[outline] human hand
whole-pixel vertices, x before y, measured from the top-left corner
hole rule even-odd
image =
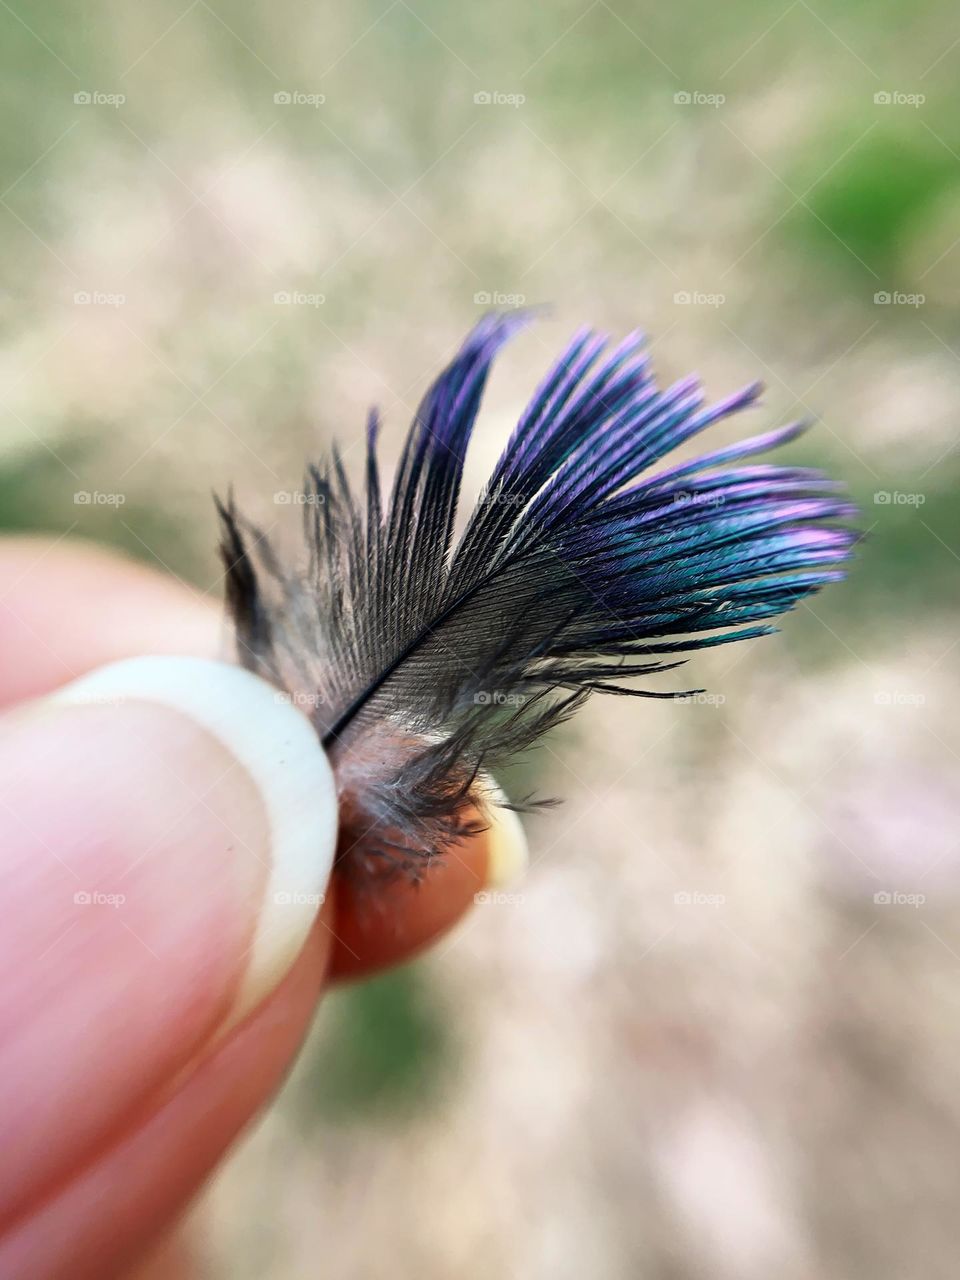
[[[360,911],[344,886],[327,883],[337,829],[331,771],[305,718],[255,677],[226,665],[191,662],[186,655],[212,658],[224,647],[219,612],[211,603],[153,572],[93,548],[21,538],[0,544],[0,960],[4,977],[0,1009],[0,1277],[125,1276],[176,1218],[247,1122],[275,1092],[299,1047],[323,988],[330,980],[372,972],[410,956],[459,919],[478,891],[517,870],[525,855],[511,824],[464,842],[416,888],[406,882],[389,885],[384,911]],[[176,655],[97,672],[105,664],[143,654]]]

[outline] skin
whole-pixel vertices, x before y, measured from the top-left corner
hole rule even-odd
[[[326,985],[390,967],[418,952],[459,920],[487,879],[488,847],[484,834],[465,842],[418,886],[393,882],[374,911],[335,881],[309,940],[280,984],[238,1025],[222,1033],[224,1010],[240,978],[237,941],[215,919],[198,921],[190,937],[202,955],[169,945],[171,903],[152,885],[137,932],[157,938],[149,964],[105,912],[92,912],[69,941],[70,964],[45,963],[49,902],[38,888],[34,839],[47,851],[85,849],[100,860],[124,853],[124,830],[151,831],[151,799],[140,796],[140,743],[177,730],[156,720],[163,710],[144,709],[143,732],[118,745],[95,708],[65,714],[42,703],[43,696],[105,662],[142,653],[224,654],[224,631],[218,606],[153,571],[93,546],[20,537],[0,544],[0,779],[14,780],[0,805],[0,914],[0,963],[10,978],[0,1004],[0,1133],[5,1134],[5,1172],[0,1174],[0,1276],[161,1279],[197,1275],[173,1225],[251,1118],[270,1101],[295,1057]],[[118,781],[108,812],[98,812],[81,783],[87,760]],[[186,824],[162,866],[197,853],[190,841],[203,839]],[[177,798],[173,782],[157,802],[167,814]],[[253,829],[261,818],[251,807],[243,829]],[[170,999],[182,987],[190,998]],[[54,935],[49,946],[68,946]]]

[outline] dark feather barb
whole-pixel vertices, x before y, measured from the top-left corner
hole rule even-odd
[[[770,633],[772,619],[842,574],[858,535],[845,522],[856,514],[835,482],[809,468],[740,463],[795,437],[805,428],[797,423],[656,471],[662,458],[715,422],[756,402],[759,383],[707,407],[695,378],[658,391],[636,333],[608,352],[605,336],[580,331],[537,388],[458,541],[455,526],[466,453],[492,360],[529,317],[513,313],[485,316],[426,394],[410,428],[388,499],[383,498],[377,454],[378,418],[372,411],[367,425],[364,488],[358,497],[338,449],[326,465],[309,467],[303,494],[307,571],[286,569],[259,530],[238,515],[232,497],[219,508],[227,594],[242,663],[302,700],[333,760],[354,838],[344,862],[418,866],[473,827],[483,804],[483,774],[571,715],[593,691],[657,697],[684,696],[616,683],[675,668],[675,654]]]

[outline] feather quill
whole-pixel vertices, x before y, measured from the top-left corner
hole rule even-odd
[[[840,579],[858,535],[846,522],[857,513],[838,484],[812,469],[743,462],[796,437],[804,426],[790,425],[661,469],[664,457],[714,423],[755,403],[761,388],[756,383],[709,407],[694,377],[659,391],[638,333],[615,346],[589,329],[578,332],[532,396],[459,539],[455,529],[465,458],[493,358],[530,317],[514,313],[483,318],[424,397],[407,435],[389,496],[381,490],[376,413],[367,421],[364,481],[356,488],[337,449],[307,473],[303,497],[306,568],[285,565],[263,532],[240,515],[232,499],[219,504],[228,603],[241,661],[304,706],[334,763],[341,799],[340,869],[353,876],[402,871],[416,877],[452,843],[481,827],[490,799],[484,776],[568,717],[595,691],[649,697],[683,696],[620,683],[671,669],[687,651],[767,634],[773,619],[825,584]]]

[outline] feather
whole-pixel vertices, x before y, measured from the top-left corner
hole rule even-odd
[[[459,540],[455,530],[465,457],[493,358],[530,317],[514,313],[484,317],[425,395],[407,435],[389,496],[381,490],[376,413],[367,422],[364,484],[355,487],[336,448],[324,464],[309,467],[302,498],[307,565],[299,570],[283,564],[263,532],[239,514],[232,497],[219,505],[227,597],[241,661],[304,706],[334,763],[341,799],[340,868],[353,876],[403,870],[415,878],[453,842],[480,828],[489,800],[484,777],[576,711],[593,691],[649,697],[684,696],[621,683],[669,670],[689,651],[767,634],[772,620],[827,583],[837,581],[859,535],[846,522],[856,514],[839,485],[812,469],[745,462],[796,437],[800,423],[661,468],[666,456],[719,420],[756,403],[759,383],[709,407],[693,377],[659,391],[636,333],[611,349],[605,336],[579,331],[540,385],[505,448]]]

